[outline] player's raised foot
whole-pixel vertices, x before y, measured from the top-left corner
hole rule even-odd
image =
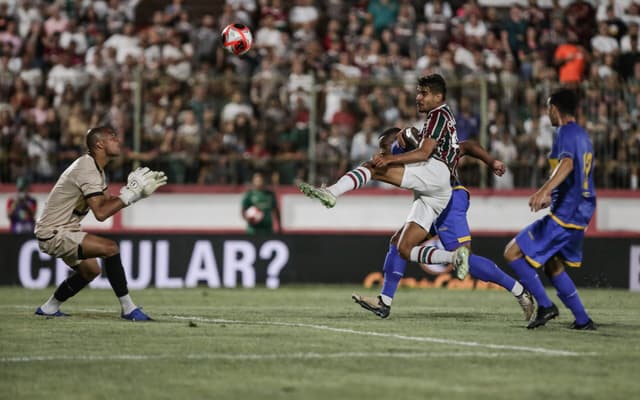
[[[525,321],[530,321],[535,311],[535,305],[531,293],[526,289],[524,289],[522,294],[515,297],[522,310],[524,314]]]
[[[559,314],[558,308],[553,304],[549,307],[538,307],[536,315],[534,319],[530,321],[528,325],[527,324],[527,329],[534,329],[541,326],[545,325],[549,320],[556,318]]]
[[[464,279],[468,273],[469,269],[469,264],[468,262],[470,254],[468,248],[462,246],[455,250],[454,260],[453,264],[456,277],[460,280]]]
[[[45,313],[39,306],[35,312],[35,315],[43,316],[48,317],[66,317],[71,316],[59,310],[58,310],[54,313]]]
[[[363,308],[374,313],[376,315],[383,319],[388,317],[390,313],[390,306],[384,304],[380,296],[374,298],[370,297],[362,296],[356,293],[352,293],[352,299],[357,303]]]
[[[569,326],[570,329],[581,330],[597,330],[597,327],[593,320],[589,319],[587,323],[580,325],[575,321]]]
[[[325,207],[330,208],[334,207],[336,203],[336,197],[323,186],[319,188],[305,182],[303,182],[298,184],[300,191],[308,197],[319,200]]]
[[[153,319],[143,312],[141,308],[139,307],[137,308],[136,308],[131,312],[127,314],[122,313],[121,316],[122,319],[133,321],[153,321]]]

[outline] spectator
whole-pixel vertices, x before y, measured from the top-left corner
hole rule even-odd
[[[554,54],[554,64],[558,67],[559,79],[562,84],[576,84],[582,81],[587,61],[587,55],[585,50],[578,42],[578,37],[576,33],[570,30],[568,31],[567,42],[558,46]]]
[[[37,208],[37,201],[29,192],[30,184],[27,178],[23,177],[19,177],[16,182],[17,194],[7,200],[6,214],[10,222],[10,232],[16,234],[28,234],[33,235],[35,224],[35,219]]]
[[[242,210],[241,215],[247,222],[246,232],[250,234],[265,234],[280,233],[280,214],[277,199],[273,191],[266,189],[264,173],[260,172],[255,172],[251,180],[252,184],[251,188],[246,192],[242,200],[241,206]]]

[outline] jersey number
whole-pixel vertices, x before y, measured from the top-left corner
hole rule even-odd
[[[593,155],[591,152],[583,153],[583,190],[588,190],[589,188],[589,180],[588,182],[589,174],[590,172],[592,167]]]

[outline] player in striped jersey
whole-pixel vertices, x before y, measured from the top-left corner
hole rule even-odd
[[[549,156],[552,172],[546,183],[529,198],[529,205],[533,213],[550,206],[550,213],[526,227],[508,244],[505,250],[505,258],[519,277],[522,284],[530,290],[538,304],[536,316],[526,327],[532,329],[542,326],[559,315],[558,309],[547,295],[536,270],[541,267],[557,291],[558,296],[576,318],[569,328],[581,330],[595,330],[596,326],[585,310],[574,283],[565,271],[565,266],[577,268],[581,266],[583,241],[585,230],[591,219],[596,207],[596,196],[593,179],[593,146],[588,134],[576,121],[575,116],[578,100],[575,92],[568,89],[561,89],[551,94],[547,102],[547,111],[553,126],[559,127],[553,142]]]
[[[426,121],[423,128],[419,134],[417,147],[413,150],[398,154],[377,154],[368,162],[344,175],[334,185],[317,188],[305,183],[299,185],[302,192],[309,197],[316,199],[329,208],[335,206],[337,197],[363,186],[371,179],[387,182],[396,186],[412,190],[414,194],[414,201],[398,242],[398,252],[403,259],[418,262],[427,258],[434,263],[453,263],[458,279],[464,279],[468,271],[468,249],[461,247],[452,252],[421,245],[427,237],[430,227],[448,203],[451,195],[451,176],[456,167],[459,155],[459,149],[454,116],[446,102],[446,82],[439,74],[421,77],[418,81],[416,100],[418,111],[426,114]],[[391,299],[383,297],[380,300],[386,308],[390,306]]]
[[[451,198],[446,208],[438,217],[430,229],[430,235],[439,235],[442,246],[445,250],[453,251],[460,247],[471,248],[471,235],[467,219],[467,211],[469,207],[469,194],[466,188],[456,180],[452,183],[453,191]],[[402,228],[391,237],[388,251],[383,266],[383,284],[379,298],[373,298],[353,293],[352,298],[364,308],[383,318],[389,317],[390,307],[382,306],[380,298],[393,298],[406,269],[407,261],[399,257],[397,247],[398,238],[402,235]],[[535,310],[531,295],[522,285],[504,272],[493,261],[473,253],[469,259],[469,272],[473,277],[484,281],[496,283],[512,293],[515,297],[522,309],[526,320],[531,318]],[[391,128],[384,131],[379,138],[380,149],[382,153],[400,153],[406,151],[407,143],[415,142],[411,128],[403,130],[396,128]],[[496,160],[477,143],[470,141],[460,142],[460,147],[463,155],[470,155],[481,160],[494,171],[496,175],[501,176],[505,171],[506,167],[500,160]],[[427,252],[419,263],[424,264],[432,264]]]

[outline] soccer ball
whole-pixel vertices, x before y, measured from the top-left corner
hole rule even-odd
[[[253,42],[253,37],[250,29],[245,25],[238,23],[232,23],[225,27],[222,32],[223,45],[226,50],[236,55],[241,55],[245,53],[250,49]]]
[[[244,215],[248,222],[255,225],[256,224],[263,220],[264,215],[263,211],[253,205],[245,210]]]

